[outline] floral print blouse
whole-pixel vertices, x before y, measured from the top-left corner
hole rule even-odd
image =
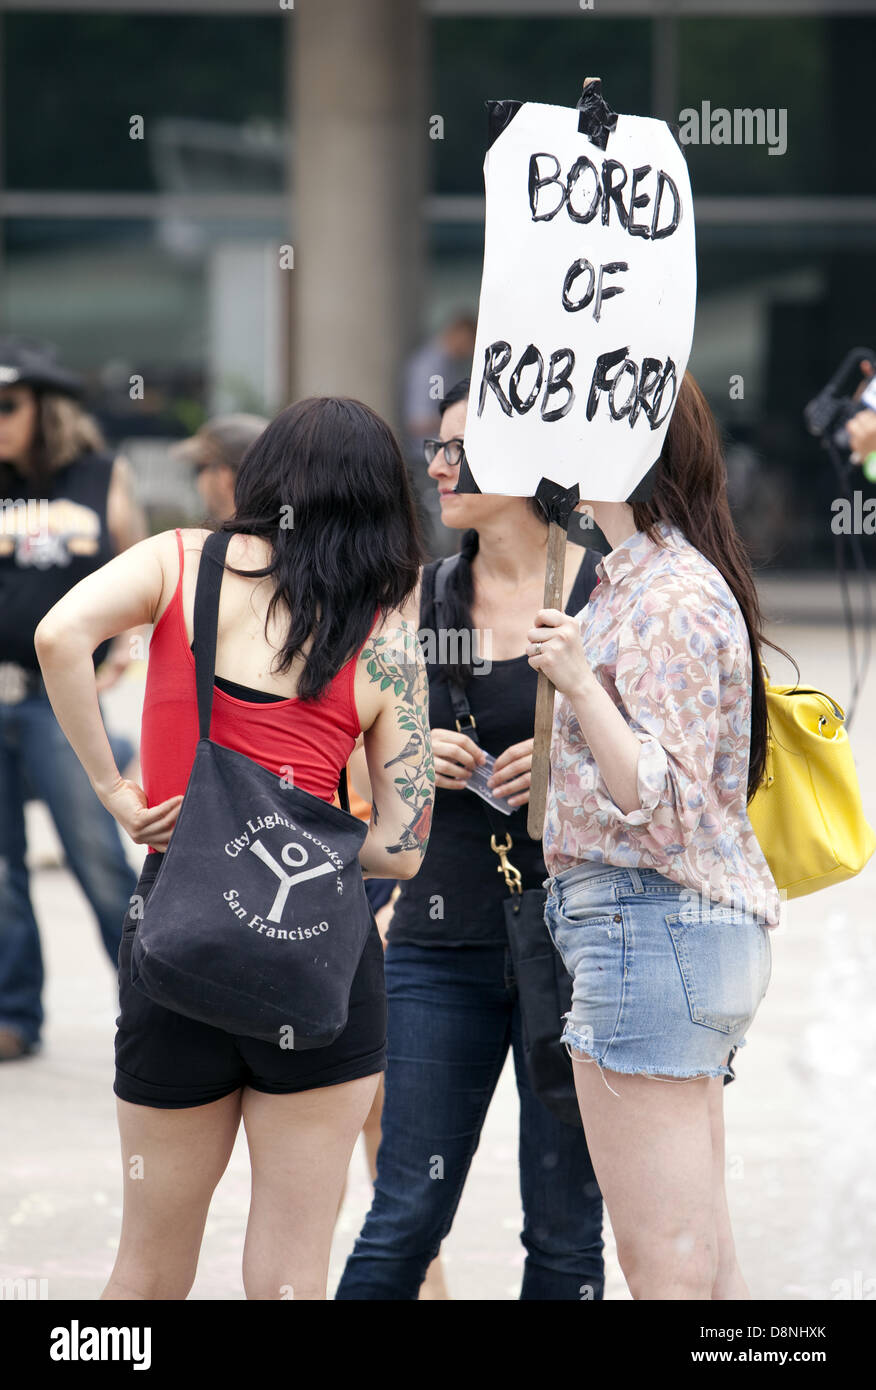
[[[544,858],[551,877],[583,861],[654,869],[690,891],[705,912],[711,899],[748,912],[770,927],[779,923],[779,894],[746,812],[751,706],[751,650],[742,612],[722,575],[675,526],[658,522],[659,545],[639,531],[597,565],[599,583],[578,618],[587,661],[641,743],[638,765],[639,808],[625,815],[614,802],[585,740],[569,699],[556,696]]]

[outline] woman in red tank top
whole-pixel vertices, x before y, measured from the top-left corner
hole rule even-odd
[[[280,777],[292,773],[296,785],[328,802],[334,797],[340,769],[344,767],[361,732],[354,697],[357,652],[339,669],[318,701],[302,704],[297,698],[264,697],[264,692],[241,686],[219,678],[216,685],[212,722],[212,737],[221,744],[239,751]],[[195,695],[195,667],[183,604],[185,560],[182,531],[176,531],[180,574],[171,599],[157,623],[151,639],[141,730],[141,762],[147,803],[152,807],[185,791],[199,734]]]
[[[143,907],[167,848],[192,766],[198,736],[192,622],[194,592],[205,531],[166,532],[134,547],[75,587],[42,621],[35,639],[54,711],[101,800],[135,842],[150,848],[125,924],[119,961],[120,1013],[116,1038],[116,1091],[123,1155],[141,1154],[148,1181],[132,1181],[124,1159],[125,1203],[119,1254],[103,1298],[178,1299],[191,1289],[211,1194],[227,1163],[242,1117],[251,1154],[253,1183],[242,1274],[249,1299],[324,1299],[330,1241],[347,1164],[385,1066],[385,998],[381,944],[374,924],[351,989],[348,1027],[331,1046],[301,1052],[231,1034],[164,1009],[132,987],[131,948]],[[421,555],[416,517],[399,447],[383,420],[357,401],[315,397],[283,410],[250,449],[239,470],[220,605],[211,737],[327,802],[334,798],[340,773],[362,733],[374,805],[359,861],[368,875],[406,879],[417,873],[428,838],[434,784],[424,668],[415,629],[397,612],[416,585]],[[123,779],[114,764],[95,695],[91,651],[116,632],[153,623],[142,725],[143,788]],[[317,1175],[303,1189],[300,1173]]]

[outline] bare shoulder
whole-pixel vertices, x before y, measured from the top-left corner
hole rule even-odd
[[[385,691],[391,686],[406,686],[414,677],[418,669],[424,666],[423,657],[414,621],[398,610],[394,610],[377,620],[360,653],[360,661],[373,681],[379,681]],[[394,693],[398,698],[404,693],[404,689],[396,689]]]
[[[176,589],[180,574],[179,556],[176,532],[171,529],[157,534],[141,542],[137,549],[141,548],[149,553],[161,569],[161,595],[155,611],[154,622],[158,622],[169,605]],[[187,533],[184,529],[182,533],[184,549],[186,544],[185,539]]]
[[[211,533],[208,528],[188,527],[179,529],[182,541],[184,552],[200,552],[205,542]],[[170,537],[173,541],[175,553],[176,547],[175,532],[166,532],[165,535]]]
[[[226,557],[229,564],[241,569],[261,569],[271,562],[272,550],[270,543],[265,538],[243,532],[232,532],[230,538]],[[199,554],[208,538],[214,533],[209,528],[189,527],[180,530],[185,554]]]

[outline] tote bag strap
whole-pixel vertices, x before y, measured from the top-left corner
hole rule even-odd
[[[193,649],[196,671],[196,686],[200,739],[209,739],[214,692],[219,600],[226,555],[232,532],[216,532],[209,536],[203,546],[196,588],[193,619],[194,632]],[[343,810],[350,814],[347,774],[345,766],[340,773],[338,788],[339,799]]]
[[[196,587],[193,618],[194,634],[193,647],[196,671],[196,686],[200,739],[209,739],[214,691],[215,665],[217,643],[219,598],[224,569],[224,562],[232,532],[216,532],[209,536],[203,546]]]

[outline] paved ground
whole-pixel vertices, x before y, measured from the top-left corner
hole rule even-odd
[[[790,905],[788,921],[773,937],[773,982],[736,1069],[740,1080],[727,1089],[729,1191],[742,1262],[756,1299],[822,1300],[876,1295],[876,1177],[873,1162],[876,1103],[876,1032],[871,1005],[876,981],[876,865],[857,880]],[[95,1298],[110,1268],[120,1220],[120,1172],[112,1093],[113,977],[78,889],[64,869],[40,869],[34,876],[35,903],[43,927],[48,970],[46,1042],[41,1056],[0,1069],[3,1123],[0,1135],[0,1276],[46,1278],[50,1298]],[[516,1170],[516,1100],[512,1077],[505,1070],[444,1257],[453,1298],[511,1300],[518,1294],[522,1260]],[[249,1185],[245,1152],[240,1144],[213,1202],[194,1297],[209,1300],[242,1298],[239,1270]],[[838,622],[822,627],[787,626],[777,640],[794,651],[806,678],[843,700],[848,686],[844,639]],[[356,1152],[332,1258],[332,1290],[370,1199],[363,1154]],[[876,722],[873,718],[874,675],[856,723],[853,739],[869,818],[876,824]],[[118,728],[135,729],[141,686],[132,678],[109,701]],[[40,855],[51,845],[51,835],[38,807],[32,809],[32,843]],[[627,1297],[611,1251],[608,1297]]]

